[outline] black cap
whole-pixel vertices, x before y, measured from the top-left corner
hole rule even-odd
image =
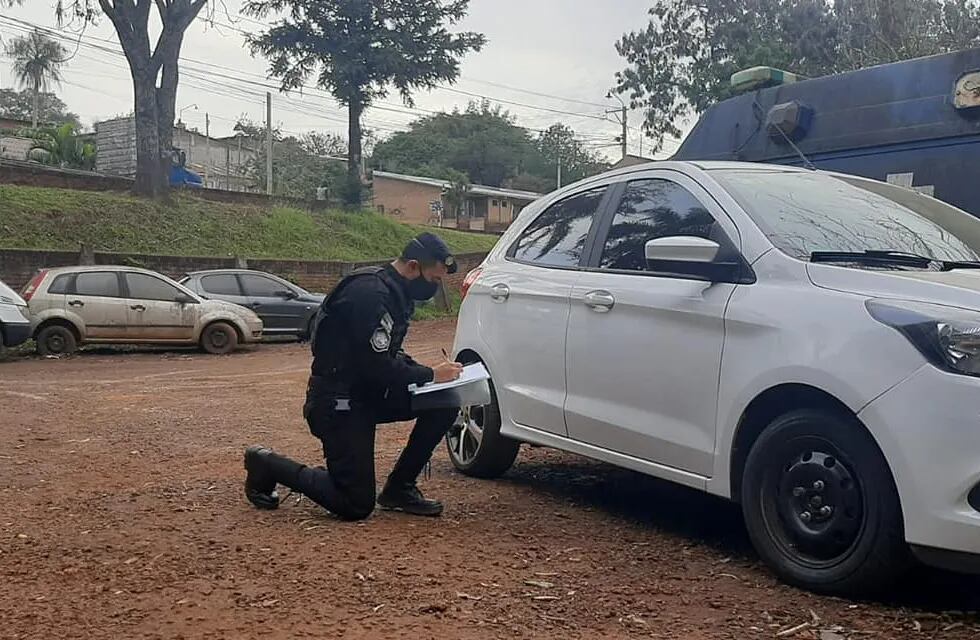
[[[433,260],[445,264],[449,274],[457,273],[458,267],[456,260],[443,240],[433,233],[426,232],[421,234],[411,241],[406,246],[402,253],[402,259],[409,260],[429,261]]]

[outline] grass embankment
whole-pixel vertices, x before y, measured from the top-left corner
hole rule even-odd
[[[351,213],[335,211],[316,213],[294,208],[211,202],[185,194],[177,194],[172,205],[150,201],[123,194],[7,185],[0,187],[0,248],[14,248],[48,250],[78,250],[82,242],[97,251],[167,255],[357,261],[383,259],[397,255],[408,240],[425,228],[401,223],[375,213]],[[488,251],[496,240],[495,236],[438,230],[455,253]]]

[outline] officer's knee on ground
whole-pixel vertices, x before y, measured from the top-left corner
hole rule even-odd
[[[342,518],[349,521],[357,521],[366,519],[372,514],[375,508],[376,498],[374,491],[368,492],[366,491],[350,496],[344,513],[337,514]]]
[[[452,426],[459,414],[459,408],[441,408],[420,412],[419,417],[419,422],[424,423],[427,428],[444,433]]]

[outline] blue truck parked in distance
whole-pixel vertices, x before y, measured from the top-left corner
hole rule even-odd
[[[734,160],[806,166],[868,177],[917,189],[980,217],[980,48],[894,63],[816,79],[801,79],[774,69],[756,68],[733,76],[733,85],[747,86],[751,90],[707,109],[674,156],[678,160]]]

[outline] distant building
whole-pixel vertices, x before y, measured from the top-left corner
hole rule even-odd
[[[242,137],[212,138],[178,123],[174,128],[173,147],[183,153],[186,168],[200,175],[206,188],[252,192],[259,190],[256,181],[248,175],[248,169],[258,154]],[[136,172],[136,141],[135,118],[125,117],[96,123],[97,171],[108,174],[134,177]]]
[[[23,129],[28,129],[32,128],[32,122],[29,120],[22,120],[0,116],[0,131],[17,131]]]
[[[374,171],[372,180],[373,204],[377,211],[408,223],[478,230],[502,230],[509,226],[523,208],[540,197],[539,193],[477,185],[471,185],[467,197],[465,214],[457,219],[445,202],[444,195],[451,185],[450,181],[378,171]]]

